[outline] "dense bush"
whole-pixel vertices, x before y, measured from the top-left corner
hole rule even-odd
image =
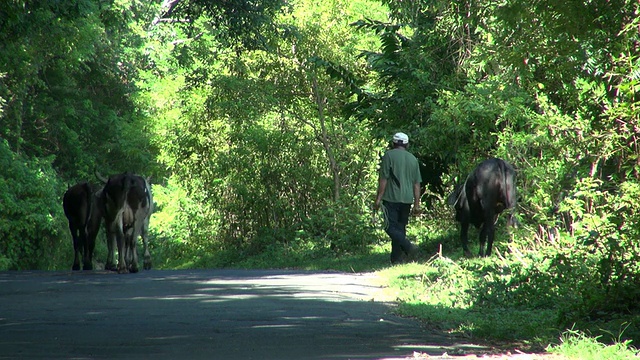
[[[0,139],[0,202],[0,269],[45,269],[60,268],[61,263],[71,264],[71,259],[67,254],[72,254],[70,242],[65,235],[66,221],[61,204],[63,188],[58,182],[57,176],[51,165],[51,161],[46,159],[27,159],[11,151],[6,141]]]

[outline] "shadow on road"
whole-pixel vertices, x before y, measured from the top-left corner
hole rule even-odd
[[[289,271],[200,270],[196,271],[150,271],[126,275],[104,272],[0,272],[0,358],[97,359],[153,358],[160,359],[384,359],[413,357],[414,352],[436,356],[478,349],[472,345],[460,343],[445,334],[425,330],[418,322],[393,315],[389,304],[375,301],[378,288],[371,283],[367,275]]]

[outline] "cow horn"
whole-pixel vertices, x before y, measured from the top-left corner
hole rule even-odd
[[[101,175],[97,170],[98,169],[94,169],[94,173],[97,178],[102,182],[105,184],[108,182],[108,179]]]

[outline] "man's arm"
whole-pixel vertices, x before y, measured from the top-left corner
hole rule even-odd
[[[413,189],[414,199],[413,209],[412,210],[414,214],[416,214],[420,213],[420,187],[420,183],[418,183],[420,182],[414,183]]]
[[[387,183],[387,179],[382,177],[379,177],[379,181],[378,186],[376,198],[374,205],[374,210],[376,210],[380,208],[380,203],[381,205],[383,195],[384,195]]]

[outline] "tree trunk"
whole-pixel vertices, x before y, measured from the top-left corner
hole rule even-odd
[[[330,141],[326,126],[324,111],[327,99],[320,92],[317,79],[313,78],[312,89],[316,102],[320,127],[320,132],[318,137],[323,146],[329,162],[330,171],[332,175],[334,185],[333,192],[333,202],[338,202],[340,195],[340,170],[335,157]]]

